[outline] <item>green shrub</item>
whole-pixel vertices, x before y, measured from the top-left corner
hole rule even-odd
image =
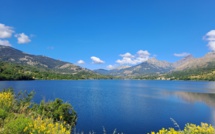
[[[5,118],[6,118],[8,114],[4,109],[0,108],[0,119],[5,120]]]
[[[57,98],[53,101],[45,103],[44,101],[40,101],[42,102],[38,105],[34,105],[33,110],[36,111],[38,111],[36,112],[44,117],[51,118],[56,122],[59,121],[65,121],[66,123],[71,125],[71,127],[74,127],[76,124],[77,119],[77,115],[75,111],[74,111],[72,106],[68,103],[63,103],[63,101],[62,100]]]
[[[28,124],[32,123],[32,122],[31,118],[29,118],[24,115],[19,115],[15,118],[12,118],[7,120],[7,124],[6,122],[4,126],[4,132],[3,130],[2,134],[23,134],[25,133],[24,130],[27,125],[28,127]]]

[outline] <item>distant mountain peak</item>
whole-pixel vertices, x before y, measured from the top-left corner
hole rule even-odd
[[[154,57],[150,58],[149,57],[148,61],[145,61],[148,63],[158,67],[164,68],[168,68],[172,66],[171,63],[170,63],[166,61],[162,61],[158,60]]]
[[[215,56],[215,52],[213,50],[212,52],[208,52],[205,56],[206,57],[214,57]]]
[[[186,56],[181,60],[193,59],[194,58],[192,54],[190,54]]]
[[[159,61],[154,57],[149,58],[146,62],[151,62],[151,63]]]
[[[130,67],[132,66],[126,65],[122,65],[120,66],[119,66],[113,69],[111,70],[115,70],[114,69],[117,70],[125,69]]]

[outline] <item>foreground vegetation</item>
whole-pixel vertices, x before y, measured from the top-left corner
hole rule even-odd
[[[39,104],[33,104],[31,101],[33,95],[32,91],[31,93],[24,92],[16,94],[10,89],[8,89],[0,92],[0,134],[70,134],[73,127],[75,126],[77,118],[76,112],[75,112],[70,104],[66,103],[59,99],[55,99],[54,101],[46,102],[43,101]]]
[[[26,65],[17,64],[8,62],[1,62],[0,60],[0,80],[32,80],[36,79],[43,80],[50,80],[59,79],[57,80],[66,79],[76,80],[79,79],[110,79],[114,78],[111,76],[107,76],[101,75],[88,71],[84,71],[73,74],[69,73],[61,73],[55,70],[49,69],[42,67],[37,67]]]
[[[151,134],[215,134],[215,130],[213,126],[209,125],[206,123],[201,123],[201,125],[190,124],[186,124],[185,128],[183,129],[185,130],[176,130],[173,128],[166,129],[164,128],[162,129],[157,132],[151,132]]]

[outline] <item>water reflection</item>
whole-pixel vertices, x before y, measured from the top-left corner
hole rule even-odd
[[[171,92],[173,93],[169,93],[169,95],[174,95],[179,98],[189,103],[196,103],[198,102],[203,103],[210,107],[211,111],[211,116],[210,116],[211,118],[210,119],[212,124],[214,125],[215,123],[215,94],[213,93],[202,93],[186,92]]]
[[[215,94],[213,93],[201,93],[185,92],[174,92],[173,94],[182,99],[186,101],[187,102],[193,103],[197,102],[201,102],[205,103],[210,106],[215,108]]]
[[[208,82],[207,84],[207,88],[209,91],[210,92],[215,93],[215,82]]]

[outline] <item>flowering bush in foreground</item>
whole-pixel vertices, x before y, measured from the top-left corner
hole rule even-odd
[[[21,92],[17,94],[16,94],[11,90],[10,89],[6,90],[0,91],[0,134],[70,134],[71,131],[76,122],[77,116],[71,105],[69,103],[65,103],[61,100],[59,99],[54,100],[56,101],[51,101],[47,103],[43,101],[41,104],[34,104],[30,101],[34,93]]]
[[[183,128],[185,129],[180,131],[179,129],[178,131],[173,128],[171,128],[167,129],[163,128],[157,132],[151,132],[151,134],[215,134],[215,130],[213,126],[206,123],[201,123],[201,125],[190,124],[186,124],[185,128]]]
[[[37,118],[32,121],[34,122],[29,123],[24,129],[24,133],[37,134],[70,134],[71,129],[66,128],[67,125],[66,122],[53,122],[53,120],[51,119],[45,118],[47,119],[42,119],[41,117],[37,117]]]
[[[13,103],[14,99],[13,93],[11,92],[1,92],[0,95],[0,108],[5,109],[7,109],[11,107]]]

